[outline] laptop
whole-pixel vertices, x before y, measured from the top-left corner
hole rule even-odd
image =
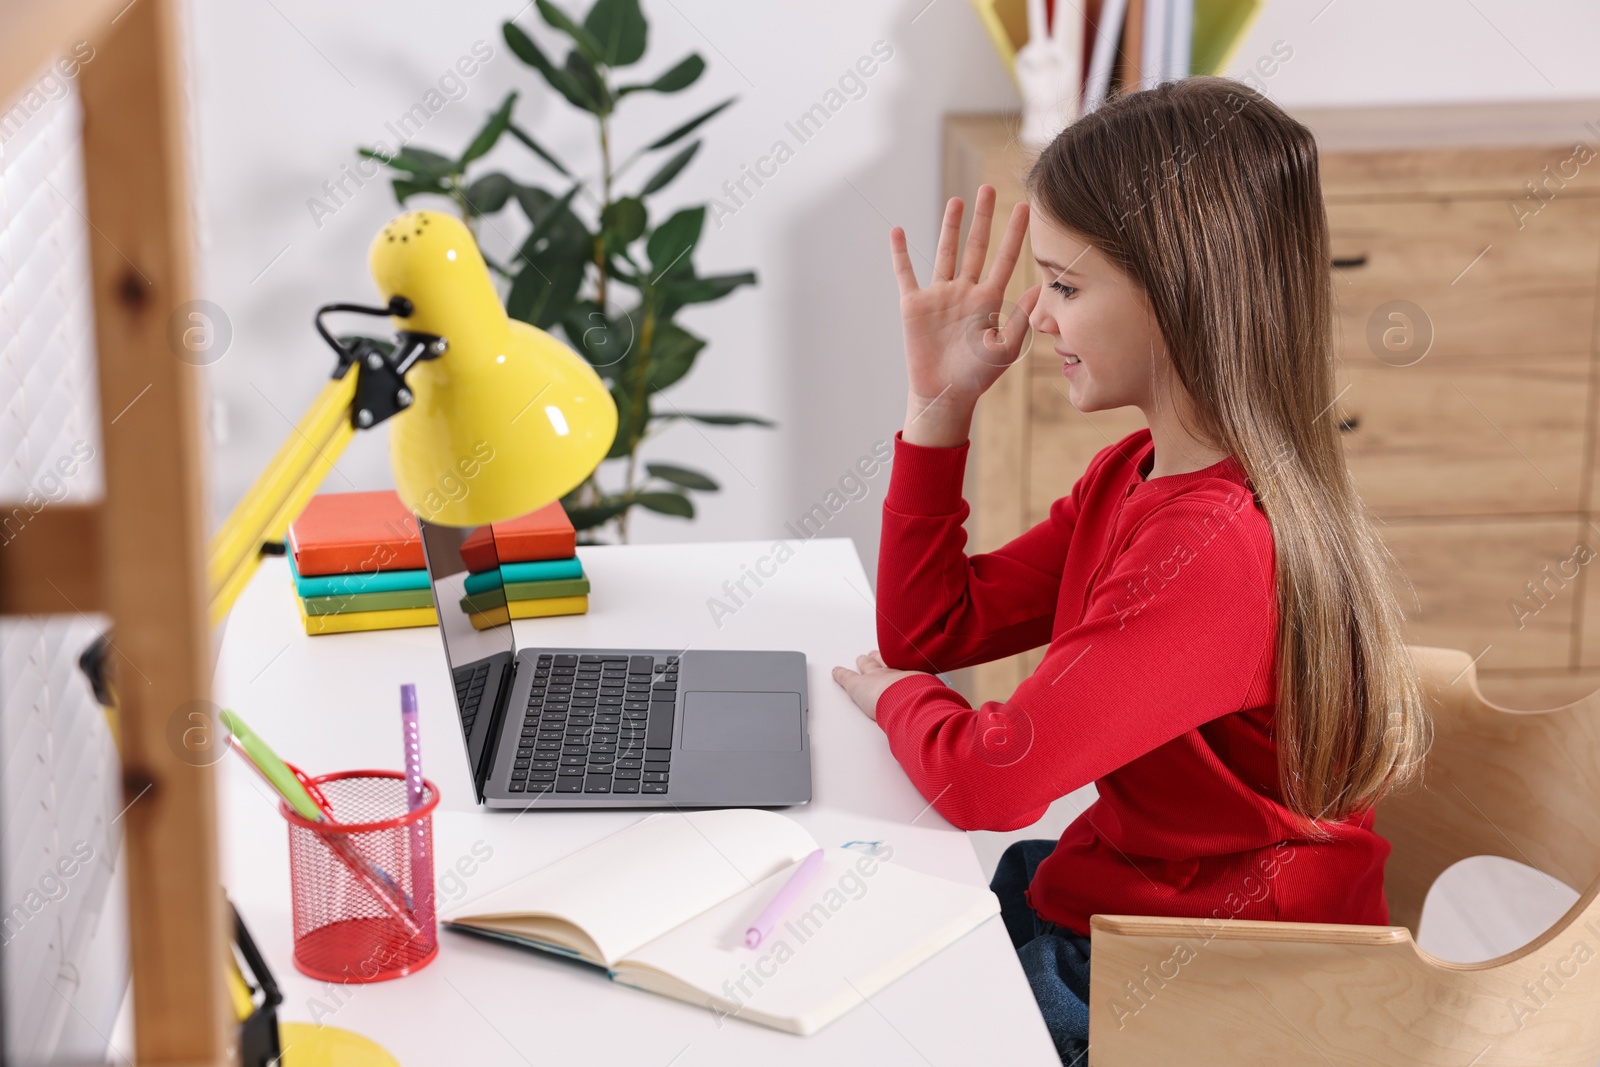
[[[517,647],[499,576],[491,527],[446,527],[419,521],[432,591],[478,804],[492,808],[527,809],[778,807],[810,802],[812,793],[806,660],[800,651],[635,648]],[[540,619],[522,624],[537,633]]]

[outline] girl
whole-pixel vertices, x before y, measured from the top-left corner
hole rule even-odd
[[[1056,841],[1019,841],[1004,854],[993,880],[1004,920],[1064,1063],[1076,1062],[1088,1037],[1089,918],[1096,913],[1386,924],[1382,869],[1389,845],[1372,830],[1374,802],[1407,779],[1427,744],[1428,726],[1386,576],[1387,558],[1352,489],[1335,424],[1328,239],[1312,134],[1263,97],[1232,81],[1198,77],[1127,96],[1073,123],[1044,150],[1026,178],[1030,202],[1014,210],[986,279],[982,277],[995,191],[981,187],[965,251],[956,263],[962,201],[948,203],[929,284],[919,287],[899,227],[889,237],[900,293],[910,393],[884,505],[878,583],[878,652],[833,675],[882,730],[912,781],[946,819],[961,829],[1010,830],[1035,823],[1051,802],[1093,781],[1099,797]],[[997,551],[966,557],[961,489],[975,402],[1021,353],[1028,326],[1054,345],[1072,405],[1083,413],[1136,405],[1149,426],[1101,450],[1049,518]],[[1042,663],[1008,700],[974,708],[933,675],[1047,645]],[[999,310],[1026,232],[1043,277],[1002,325]]]

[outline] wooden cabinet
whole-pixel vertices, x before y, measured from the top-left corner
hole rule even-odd
[[[1600,279],[1600,124],[1600,101],[1554,104],[1297,111],[1318,136],[1333,253],[1339,417],[1349,468],[1397,564],[1396,582],[1411,642],[1460,648],[1477,657],[1480,682],[1491,700],[1514,708],[1543,709],[1600,689],[1600,586],[1589,573],[1600,564],[1600,469],[1596,468],[1597,283]],[[1051,502],[1068,493],[1096,451],[1144,424],[1136,408],[1083,414],[1072,407],[1051,347],[1037,343],[979,405],[968,484],[970,551],[992,550],[1046,517]],[[969,197],[981,181],[997,186],[997,231],[1018,198],[1028,159],[1014,138],[1015,115],[951,116],[945,125],[944,180],[947,194]],[[1038,662],[1043,649],[957,673],[956,683],[971,700],[1005,699]],[[1007,292],[1012,300],[1039,278],[1026,258]]]

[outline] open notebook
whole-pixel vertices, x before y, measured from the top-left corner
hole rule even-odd
[[[804,829],[784,815],[750,808],[655,814],[442,917],[451,928],[574,957],[607,969],[613,980],[713,1009],[719,1013],[798,1034],[814,1033],[999,912],[998,901],[989,890],[896,867],[891,851],[875,856],[840,848],[828,849],[821,869],[760,948],[745,947],[745,931],[802,860],[819,846]]]

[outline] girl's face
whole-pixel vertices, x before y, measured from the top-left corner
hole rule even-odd
[[[1080,411],[1087,412],[1133,405],[1149,412],[1171,371],[1170,359],[1147,296],[1131,278],[1080,237],[1054,224],[1035,205],[1030,214],[1029,233],[1033,254],[1040,268],[1043,287],[1029,322],[1034,330],[1052,339],[1055,353],[1062,358],[1070,402]]]

